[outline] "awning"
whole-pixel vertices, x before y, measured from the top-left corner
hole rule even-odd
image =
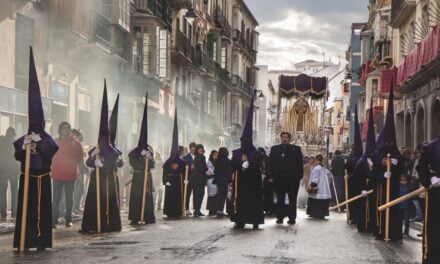
[[[402,85],[417,73],[425,66],[432,62],[438,55],[440,51],[440,26],[436,25],[433,30],[429,32],[415,48],[411,50],[408,54],[399,64],[397,70],[397,83],[400,87]]]

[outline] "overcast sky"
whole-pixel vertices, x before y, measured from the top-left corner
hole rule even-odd
[[[368,19],[367,0],[245,0],[247,4],[259,22],[260,40],[258,58],[258,65],[269,65],[270,69],[292,69],[292,64],[308,59],[323,60],[325,52],[326,60],[330,57],[334,61],[345,60],[345,51],[348,46],[351,22],[364,22]]]

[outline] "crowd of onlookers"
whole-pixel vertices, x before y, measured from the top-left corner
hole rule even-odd
[[[66,227],[71,227],[73,221],[81,219],[83,203],[88,185],[90,173],[84,162],[88,149],[83,144],[83,135],[81,130],[72,128],[68,122],[62,122],[58,128],[58,136],[55,140],[60,148],[53,159],[51,176],[53,189],[52,210],[54,229],[59,223],[60,217],[64,217]],[[189,167],[188,176],[187,200],[185,204],[186,215],[203,216],[202,204],[207,190],[206,210],[210,216],[222,217],[227,215],[226,201],[233,172],[231,163],[229,150],[224,147],[211,151],[206,159],[204,145],[191,143],[188,148],[180,146],[179,151],[181,158]],[[2,159],[0,159],[0,214],[1,220],[6,220],[7,214],[7,200],[10,200],[11,217],[14,218],[17,205],[18,178],[20,173],[18,163],[14,157],[13,143],[15,139],[15,131],[12,127],[7,130],[5,136],[0,136],[0,147]],[[265,215],[274,215],[276,211],[276,196],[274,183],[270,176],[270,161],[265,148],[257,148],[262,157],[261,171],[263,186],[263,203]],[[164,191],[164,184],[162,178],[163,157],[156,151],[154,157],[156,166],[153,173],[154,201],[156,210],[162,210]],[[306,208],[311,171],[318,163],[314,157],[304,157],[304,177],[301,183],[297,203],[300,208]],[[130,177],[129,169],[124,169],[124,176],[120,185],[122,204],[128,204]],[[10,193],[10,199],[7,198],[7,193]]]
[[[402,148],[401,152],[403,159],[403,164],[404,170],[400,180],[400,197],[420,188],[421,186],[416,168],[421,154],[423,144],[419,144],[413,153],[409,148]],[[399,205],[401,211],[402,223],[405,235],[409,235],[409,227],[411,222],[422,222],[424,217],[425,193],[423,192],[417,196],[401,203]],[[345,172],[345,160],[346,158],[338,149],[330,163],[329,167],[332,173],[334,180],[334,188],[332,188],[333,196],[333,203],[341,202],[345,200],[345,178],[344,180]],[[342,206],[339,210],[345,210]]]

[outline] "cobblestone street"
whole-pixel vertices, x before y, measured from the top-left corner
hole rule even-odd
[[[421,263],[421,240],[413,238],[406,239],[403,243],[388,243],[376,241],[370,235],[357,233],[355,228],[345,223],[345,216],[333,212],[329,221],[307,219],[303,210],[300,212],[297,226],[275,225],[275,219],[268,219],[262,229],[254,232],[251,228],[239,231],[232,228],[233,224],[226,219],[190,218],[170,221],[159,217],[158,224],[135,228],[125,225],[123,232],[106,235],[88,236],[77,234],[79,223],[75,224],[73,229],[59,228],[55,230],[54,248],[45,252],[30,252],[26,254],[20,254],[11,250],[12,234],[0,236],[0,250],[2,257],[2,263],[58,263],[62,258],[64,263],[254,263],[342,263],[352,264],[357,263]]]

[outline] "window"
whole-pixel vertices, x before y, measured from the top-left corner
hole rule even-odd
[[[167,62],[168,58],[167,53],[168,35],[168,31],[166,30],[160,30],[159,37],[159,44],[158,61],[159,63],[157,68],[159,77],[163,78],[167,77]]]
[[[142,67],[143,70],[141,71],[146,75],[148,75],[150,72],[150,59],[151,53],[150,49],[151,41],[151,37],[149,33],[143,33],[143,42],[142,46],[143,50]]]
[[[217,61],[217,43],[215,42],[213,42],[212,53],[212,57],[214,61]]]
[[[101,0],[101,14],[107,18],[107,19],[111,19],[112,17],[112,10],[113,0]]]
[[[138,73],[141,71],[141,48],[140,46],[142,42],[141,39],[140,27],[134,27],[133,32],[134,32],[133,36],[132,45],[132,62],[133,72]]]
[[[130,23],[130,0],[119,0],[119,15],[118,22],[122,27],[128,31],[129,31]]]
[[[207,106],[206,111],[209,115],[210,114],[212,113],[211,109],[212,105],[212,91],[209,91],[207,95],[207,102],[206,106]]]
[[[227,58],[227,47],[223,46],[225,47],[222,47],[221,56],[221,66],[224,70],[226,68]]]

